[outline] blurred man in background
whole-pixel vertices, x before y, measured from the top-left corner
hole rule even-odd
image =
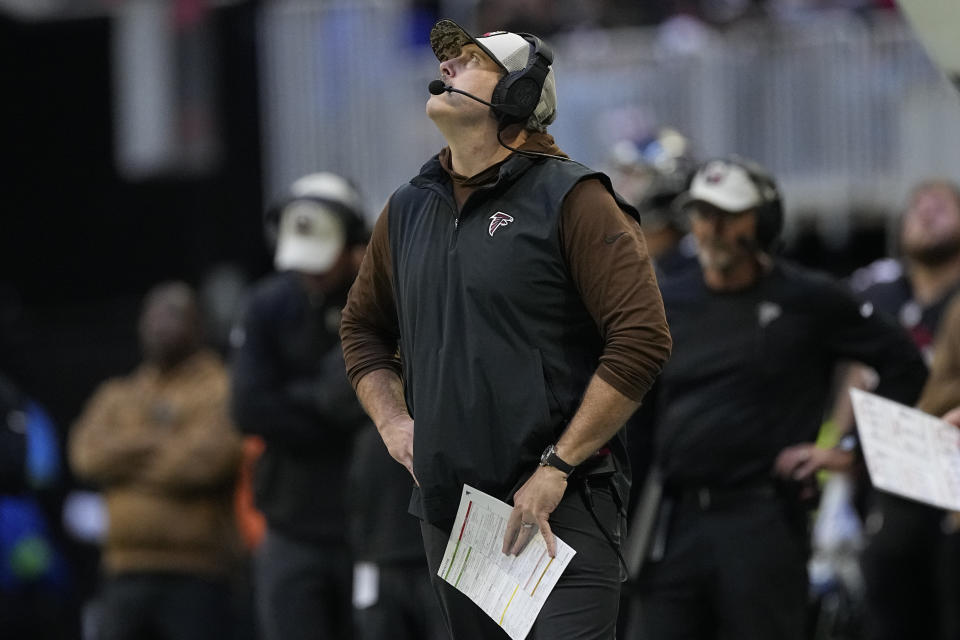
[[[679,197],[686,192],[696,166],[691,141],[672,127],[662,127],[639,136],[623,138],[612,144],[608,160],[609,172],[614,189],[639,210],[643,234],[661,286],[673,276],[687,269],[698,269],[695,240],[689,232],[689,216],[679,205]],[[658,382],[655,382],[639,409],[627,422],[627,445],[631,468],[635,480],[627,506],[627,514],[631,521],[627,534],[626,548],[643,543],[634,539],[635,533],[645,528],[633,519],[645,517],[636,513],[635,508],[649,472],[653,453],[654,423]],[[629,578],[623,589],[618,628],[627,628],[637,615],[635,569],[628,569]],[[639,118],[629,116],[626,125],[635,124]]]
[[[677,271],[697,265],[695,240],[690,236],[687,216],[678,205],[677,197],[686,191],[696,165],[691,142],[673,127],[663,127],[638,140],[628,139],[619,140],[612,146],[608,163],[610,176],[614,189],[639,211],[644,235],[650,255],[660,275],[668,276]]]
[[[640,214],[642,231],[661,286],[667,281],[677,281],[671,277],[689,269],[698,269],[696,241],[689,232],[689,217],[680,205],[680,196],[686,192],[696,167],[691,142],[674,128],[663,127],[637,139],[625,138],[613,144],[608,162],[612,185]],[[628,448],[634,477],[642,483],[647,474],[652,453],[652,417],[655,406],[656,393],[649,393],[646,400],[628,422]],[[632,512],[639,491],[632,491],[627,511]]]
[[[845,448],[821,449],[811,444],[821,423],[833,367],[842,358],[867,362],[881,373],[878,392],[911,404],[917,397],[926,372],[921,357],[900,326],[863,308],[838,282],[772,257],[783,219],[781,196],[773,179],[756,163],[734,157],[706,162],[694,176],[686,202],[701,267],[663,282],[664,303],[676,346],[659,380],[654,461],[662,479],[662,493],[639,583],[641,603],[638,638],[646,640],[675,639],[801,640],[805,635],[807,605],[808,513],[812,498],[811,476],[819,469],[847,469],[855,456]]]
[[[873,492],[865,475],[858,478],[861,488],[858,503],[865,512],[866,545],[862,558],[868,608],[865,618],[869,637],[880,640],[911,636],[929,638],[956,637],[960,632],[960,616],[955,611],[955,602],[960,600],[960,587],[944,568],[943,554],[960,556],[960,537],[954,519],[945,519],[941,509],[882,492]],[[947,180],[929,180],[916,185],[911,192],[897,230],[898,259],[881,259],[851,275],[851,287],[879,312],[889,315],[906,328],[928,363],[936,360],[936,337],[945,311],[960,289],[960,189]],[[848,386],[871,389],[875,381],[871,370],[853,365],[847,374],[832,422],[851,426],[853,419],[846,390]],[[940,403],[931,409],[938,415],[950,407]]]
[[[934,341],[939,321],[954,294],[960,291],[960,187],[946,180],[930,180],[913,187],[895,237],[900,259],[887,258],[877,261],[851,275],[851,286],[878,310],[896,317],[909,331],[929,362],[933,354]]]
[[[233,333],[231,409],[234,421],[243,434],[260,436],[266,444],[254,470],[254,501],[268,522],[266,534],[254,555],[254,589],[261,637],[267,640],[317,639],[348,640],[352,635],[351,587],[353,566],[347,536],[346,476],[356,432],[368,422],[347,380],[339,339],[340,313],[363,255],[367,236],[359,194],[346,179],[331,173],[314,173],[294,181],[288,198],[268,212],[267,233],[275,243],[276,272],[254,285],[241,325]]]
[[[109,524],[103,558],[106,581],[103,590],[99,637],[103,640],[140,640],[147,637],[174,640],[230,638],[232,633],[231,588],[228,577],[237,553],[236,534],[231,513],[232,495],[239,458],[239,440],[227,417],[228,377],[221,360],[201,342],[201,317],[193,290],[184,283],[165,283],[148,292],[138,326],[144,361],[130,376],[104,382],[90,400],[71,431],[69,458],[76,476],[103,488],[106,498]]]

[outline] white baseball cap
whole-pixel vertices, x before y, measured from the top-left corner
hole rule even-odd
[[[324,273],[333,265],[346,245],[347,238],[346,230],[338,215],[328,207],[317,201],[305,199],[291,201],[280,213],[275,265],[278,270],[286,270],[290,269],[318,274]]]
[[[759,207],[775,199],[777,195],[773,188],[754,180],[745,166],[739,163],[728,160],[712,160],[703,165],[695,174],[683,206],[688,206],[697,202],[703,202],[714,206],[724,211],[735,213]]]
[[[472,36],[455,22],[448,19],[442,19],[433,26],[430,35],[431,46],[438,60],[442,62],[460,55],[461,47],[468,43],[475,44],[506,72],[510,73],[522,70],[526,67],[530,56],[532,44],[519,34],[505,31],[488,32],[478,37]],[[537,122],[544,127],[556,119],[557,100],[554,73],[551,65],[545,78],[539,101],[532,115]]]
[[[290,198],[311,198],[327,200],[339,203],[357,212],[362,211],[362,205],[360,195],[347,179],[330,172],[317,172],[303,176],[292,183],[289,190]]]
[[[360,194],[348,180],[331,172],[315,172],[301,177],[293,182],[289,189],[287,199],[268,214],[276,220],[276,243],[274,262],[278,270],[292,269],[312,273],[323,273],[331,267],[345,246],[366,242],[366,231]]]

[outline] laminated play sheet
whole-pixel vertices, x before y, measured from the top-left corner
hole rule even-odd
[[[858,389],[850,389],[862,449],[873,486],[901,496],[951,510],[960,511],[960,429],[935,417],[918,410]]]
[[[512,639],[521,640],[529,633],[548,595],[576,552],[568,545],[556,537],[556,557],[550,558],[543,535],[538,531],[519,555],[513,556],[501,553],[502,542],[512,507],[507,504],[469,486],[464,487],[457,515],[438,575],[467,596],[503,628]]]

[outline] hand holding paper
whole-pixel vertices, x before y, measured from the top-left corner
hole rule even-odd
[[[501,551],[505,554],[516,555],[523,551],[530,540],[539,532],[545,540],[550,558],[556,557],[556,541],[548,522],[549,515],[557,508],[567,486],[566,475],[554,467],[540,466],[514,495],[514,507],[508,520]]]
[[[464,486],[460,505],[438,575],[466,595],[503,628],[512,639],[521,640],[526,637],[548,596],[576,552],[556,536],[556,557],[550,557],[544,537],[537,531],[518,555],[507,555],[502,552],[503,540],[513,507],[471,487]]]
[[[949,412],[943,416],[943,420],[957,427],[960,427],[960,407],[957,407]]]

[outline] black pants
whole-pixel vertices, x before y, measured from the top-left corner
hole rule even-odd
[[[637,587],[640,606],[638,620],[631,622],[630,640],[800,640],[804,639],[808,588],[806,565],[808,545],[795,511],[787,508],[783,499],[771,491],[766,495],[743,496],[723,504],[701,502],[686,494],[674,503],[663,558],[655,562],[648,559],[641,573]]]
[[[356,627],[358,640],[446,640],[447,633],[440,610],[433,593],[429,572],[424,562],[383,564],[379,565],[377,602],[368,607],[355,610]]]
[[[622,573],[617,553],[603,535],[584,504],[579,484],[572,481],[563,498],[549,520],[553,533],[572,547],[577,552],[547,599],[527,640],[614,640]],[[495,621],[459,591],[436,575],[450,535],[450,528],[423,523],[421,527],[434,590],[441,604],[445,620],[453,640],[487,640],[507,637]],[[621,517],[610,486],[605,482],[592,488],[595,510],[600,521],[619,545],[621,535]]]
[[[869,640],[898,640],[903,638],[940,639],[940,581],[942,568],[953,574],[957,566],[940,567],[940,554],[944,538],[940,528],[945,512],[936,508],[877,491],[872,496],[872,505],[867,520],[867,545],[861,557],[861,564],[867,593],[866,636]]]
[[[349,640],[352,636],[352,559],[346,546],[308,544],[288,538],[270,529],[254,555],[254,593],[257,605],[258,625],[263,640]]]
[[[80,614],[69,604],[67,595],[40,588],[28,588],[22,590],[10,591],[0,588],[0,637],[16,640],[20,638],[28,638],[32,640],[65,640],[77,637],[80,632],[76,621]]]
[[[107,579],[102,593],[98,636],[100,640],[228,640],[233,632],[230,586],[227,582],[186,575],[153,573],[130,573]]]

